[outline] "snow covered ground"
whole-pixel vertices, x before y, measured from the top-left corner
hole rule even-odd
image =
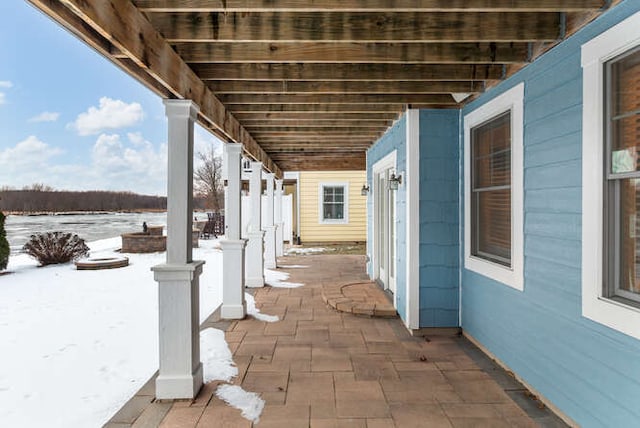
[[[130,265],[124,268],[93,271],[77,271],[73,264],[37,267],[37,262],[24,254],[11,257],[9,267],[10,274],[0,275],[0,396],[0,426],[14,427],[98,427],[105,423],[156,371],[158,366],[157,288],[150,267],[164,262],[165,253],[129,255]],[[222,255],[216,240],[200,240],[200,248],[194,249],[194,259],[206,261],[200,281],[201,322],[221,303]],[[222,332],[208,329],[202,334],[205,375],[210,379],[230,380],[234,375],[234,367]],[[113,252],[120,247],[120,237],[90,243],[92,257],[107,257],[120,254]],[[289,275],[267,270],[264,275],[271,286],[296,287],[303,284],[285,282]],[[278,318],[258,313],[252,300],[248,297],[248,306],[256,317],[273,322]],[[254,409],[247,417],[256,420],[261,408],[253,396],[248,405]],[[228,390],[230,404],[238,401],[238,390]]]

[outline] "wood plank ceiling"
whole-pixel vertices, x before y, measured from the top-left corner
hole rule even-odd
[[[194,99],[202,108],[200,122],[227,141],[243,142],[249,155],[264,162],[267,168],[279,175],[284,170],[342,170],[365,169],[365,150],[378,139],[406,108],[460,108],[459,97],[468,96],[463,103],[512,74],[610,6],[609,0],[130,0],[28,0],[162,96]]]

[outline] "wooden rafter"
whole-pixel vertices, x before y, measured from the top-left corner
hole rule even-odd
[[[291,11],[421,11],[429,12],[450,11],[466,12],[489,11],[554,12],[596,10],[602,8],[605,4],[605,0],[526,0],[522,1],[506,0],[353,0],[346,1],[338,0],[234,0],[134,0],[135,4],[141,9],[146,11],[169,12],[196,12]]]
[[[300,41],[310,42],[321,40],[328,42],[477,42],[556,40],[559,36],[560,14],[553,12],[521,12],[517,13],[499,12],[469,12],[462,14],[455,12],[255,12],[200,12],[164,13],[148,13],[149,20],[170,43],[181,42],[273,42]]]

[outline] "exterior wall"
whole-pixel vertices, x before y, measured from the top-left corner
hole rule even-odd
[[[302,242],[328,242],[351,241],[364,241],[366,237],[366,197],[361,195],[361,189],[366,177],[366,171],[310,171],[299,173],[300,199],[300,234]],[[329,183],[336,183],[347,182],[349,187],[348,200],[348,223],[344,224],[320,223],[319,190],[319,185],[324,182]]]
[[[459,207],[458,203],[459,135],[460,114],[458,110],[420,110],[420,275],[420,327],[459,327],[459,242],[458,233]]]
[[[519,291],[467,270],[462,269],[462,328],[564,413],[582,426],[637,426],[640,416],[638,401],[640,394],[640,341],[582,317],[581,295],[582,99],[581,45],[640,9],[640,2],[627,0],[618,5],[515,75],[465,107],[463,115],[472,111],[520,82],[525,84],[524,109],[524,290]]]
[[[396,266],[396,280],[397,284],[395,296],[395,306],[402,319],[406,321],[406,204],[406,187],[402,184],[396,192],[396,235],[397,239]],[[372,189],[372,178],[371,173],[373,165],[396,149],[396,170],[401,171],[406,171],[406,116],[403,116],[367,151],[367,174],[366,181]],[[373,225],[373,196],[371,190],[367,198],[367,224]],[[367,228],[367,253],[371,261],[373,252],[372,244],[373,240],[373,226]],[[368,263],[368,275],[373,278],[374,274],[372,264]]]

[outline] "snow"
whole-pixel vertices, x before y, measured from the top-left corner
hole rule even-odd
[[[307,254],[322,253],[330,251],[334,251],[334,249],[330,249],[322,247],[309,247],[305,248],[299,247],[292,247],[286,250],[286,255]]]
[[[216,396],[224,401],[228,404],[240,410],[243,417],[256,423],[258,423],[260,415],[264,407],[265,403],[258,394],[244,391],[240,386],[234,385],[228,385],[224,384],[219,386],[216,392]]]
[[[286,288],[296,288],[305,285],[301,283],[285,282],[290,277],[289,273],[266,269],[264,270],[265,276],[265,283],[273,287]]]
[[[150,270],[152,266],[165,262],[165,253],[127,254],[130,265],[119,269],[79,271],[71,264],[38,267],[36,261],[23,254],[11,256],[8,268],[9,274],[0,275],[0,342],[2,346],[0,372],[0,426],[38,427],[99,427],[108,421],[154,374],[158,366],[158,306],[157,285]],[[200,322],[204,321],[221,303],[222,254],[218,240],[200,240],[200,248],[194,248],[194,259],[206,261],[200,281]],[[220,380],[229,383],[238,373],[222,331],[215,329],[205,329],[201,334],[201,351],[205,381]],[[255,393],[247,392],[237,386],[221,385],[217,393],[220,398],[240,409],[246,418],[257,422],[265,402]],[[121,240],[117,237],[89,243],[92,258],[118,257]],[[286,282],[290,274],[265,269],[266,282],[273,287],[297,288],[304,284]],[[248,315],[266,322],[278,322],[278,316],[261,313],[256,307],[254,297],[246,293]],[[287,268],[303,268],[307,266],[292,265]]]
[[[266,322],[275,322],[279,321],[279,317],[275,315],[271,315],[263,314],[256,308],[255,300],[253,296],[249,293],[245,293],[245,297],[247,309],[247,314],[252,316],[257,319]]]
[[[238,370],[233,361],[232,354],[224,337],[224,333],[219,329],[208,328],[200,332],[201,359],[202,358],[204,382],[207,383],[211,381],[218,380],[229,382],[238,374]]]
[[[0,372],[0,426],[90,427],[103,425],[154,373],[158,366],[158,318],[157,285],[149,268],[165,261],[165,253],[127,254],[131,264],[124,268],[93,271],[79,271],[71,264],[37,267],[37,262],[24,254],[11,257],[8,269],[11,273],[0,276],[0,342],[2,346]],[[200,240],[201,248],[194,249],[194,258],[206,261],[200,281],[201,320],[205,319],[221,302],[219,287],[221,283],[222,253],[215,248],[216,241]],[[120,237],[90,243],[91,257],[110,257],[120,255],[113,251],[120,247]]]

